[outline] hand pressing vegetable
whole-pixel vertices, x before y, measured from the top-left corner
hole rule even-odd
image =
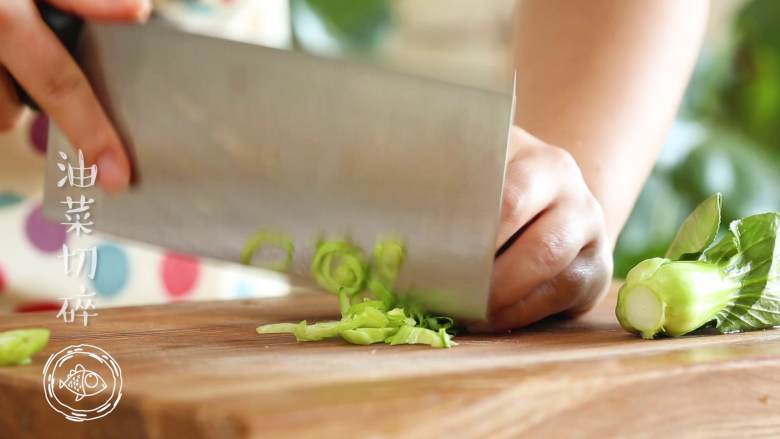
[[[619,292],[616,314],[622,328],[648,339],[660,334],[678,336],[706,327],[725,333],[771,328],[780,325],[780,222],[780,213],[767,213],[750,216],[730,223],[729,230],[716,240],[720,220],[721,196],[717,193],[701,204],[684,222],[664,258],[654,258],[642,262],[631,270]]]
[[[411,304],[400,304],[393,289],[405,256],[404,246],[400,241],[387,239],[379,242],[374,249],[372,265],[368,264],[361,249],[345,241],[326,241],[319,244],[314,256],[311,268],[313,276],[324,289],[338,294],[342,320],[308,324],[305,320],[298,323],[284,323],[264,325],[257,328],[259,334],[291,333],[299,341],[317,341],[329,338],[340,337],[349,343],[363,345],[383,342],[394,345],[401,344],[424,344],[441,348],[456,345],[448,331],[455,323],[450,317],[433,316],[423,312]],[[373,298],[361,297],[366,284]]]
[[[489,321],[472,324],[469,329],[477,331],[502,331],[525,326],[555,314],[574,316],[584,313],[596,305],[607,291],[612,271],[611,244],[605,224],[604,212],[600,203],[591,192],[577,161],[565,150],[545,142],[514,126],[511,131],[502,201],[501,217],[496,240],[496,254],[491,285]]]
[[[18,330],[12,330],[0,333],[0,366],[26,365],[31,363],[31,357],[42,349],[47,345],[49,338],[51,332],[47,329],[22,329]]]

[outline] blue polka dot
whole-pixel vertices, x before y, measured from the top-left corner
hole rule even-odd
[[[102,244],[97,247],[97,265],[95,278],[92,281],[93,287],[99,295],[111,297],[117,295],[126,285],[129,275],[129,262],[126,252],[121,248],[112,244]]]
[[[17,194],[10,192],[2,192],[0,195],[0,207],[11,206],[17,204],[23,200],[23,197]]]
[[[233,292],[233,296],[236,298],[249,298],[254,297],[254,292],[251,286],[245,281],[241,280],[235,286]]]

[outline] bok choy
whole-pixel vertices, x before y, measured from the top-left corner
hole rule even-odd
[[[296,323],[280,323],[264,325],[257,328],[258,334],[270,334],[287,333],[294,335],[298,341],[315,341],[339,337],[352,344],[365,345],[382,342],[393,345],[402,344],[423,344],[439,348],[448,348],[456,345],[450,331],[455,322],[448,317],[430,315],[410,303],[401,303],[395,292],[395,284],[405,257],[405,248],[400,240],[386,239],[376,243],[370,264],[360,248],[346,241],[323,241],[317,246],[311,266],[311,273],[318,284],[326,290],[338,294],[341,320],[309,324],[306,320]]]
[[[723,333],[768,329],[780,325],[780,218],[780,213],[767,213],[750,216],[733,222],[721,236],[717,237],[720,224],[721,196],[717,193],[699,205],[682,225],[664,258],[655,258],[643,261],[631,270],[619,292],[616,314],[622,327],[647,339],[660,335],[680,336],[705,327]]]
[[[48,343],[50,335],[50,330],[41,328],[35,328],[33,329],[19,329],[0,332],[0,366],[27,365],[31,363],[31,357],[36,353],[43,349]]]

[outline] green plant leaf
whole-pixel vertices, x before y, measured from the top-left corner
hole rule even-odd
[[[728,234],[724,237],[731,245],[735,245],[734,252],[718,254],[720,263],[728,259],[726,271],[730,277],[740,279],[741,287],[732,306],[726,309],[718,316],[716,330],[723,332],[746,331],[769,328],[780,325],[780,241],[780,214],[768,213],[752,216],[732,222]],[[713,258],[709,253],[706,257]]]
[[[695,261],[657,258],[644,261],[633,268],[619,292],[615,316],[626,330],[651,338],[658,334],[680,336],[705,327],[724,333],[765,329],[780,326],[780,213],[764,213],[731,222],[727,232],[716,242],[708,246]]]
[[[673,241],[666,252],[665,257],[669,259],[676,260],[687,255],[695,255],[696,257],[708,246],[713,242],[717,235],[721,219],[721,194],[719,193],[713,195],[699,205],[694,210],[686,219],[680,227]]]

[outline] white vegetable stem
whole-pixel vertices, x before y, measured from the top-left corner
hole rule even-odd
[[[629,272],[625,283],[619,292],[616,314],[623,328],[649,339],[660,333],[673,336],[679,336],[695,330],[729,312],[740,288],[740,281],[728,277],[717,265],[693,261],[672,261],[662,258],[654,258],[642,262]]]
[[[644,286],[638,286],[625,292],[625,319],[628,324],[642,335],[643,338],[651,338],[657,333],[661,331],[664,321],[665,305],[653,291]]]

